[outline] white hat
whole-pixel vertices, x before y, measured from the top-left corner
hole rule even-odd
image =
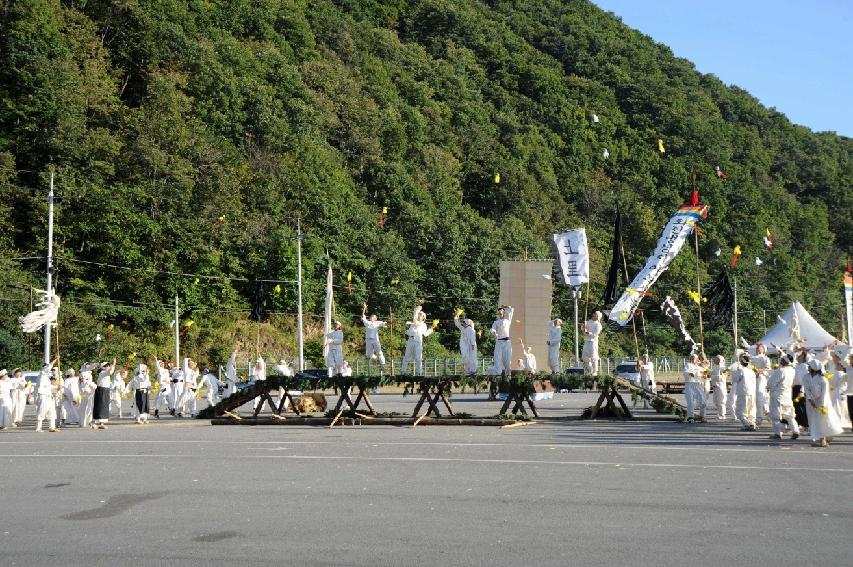
[[[8,371],[4,368],[5,369],[0,369],[0,377],[3,377],[8,376]]]
[[[467,318],[463,320],[463,323],[464,325],[473,327],[474,326],[474,322],[470,319]]]
[[[79,373],[80,378],[85,379],[92,379],[92,372],[89,370],[84,370]]]
[[[813,371],[822,373],[824,369],[823,364],[820,360],[814,358],[808,361],[808,368]]]
[[[67,377],[73,377],[75,374],[75,370],[72,368],[70,368],[66,370],[65,375]]]

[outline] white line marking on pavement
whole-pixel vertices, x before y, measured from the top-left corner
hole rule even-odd
[[[278,459],[301,460],[339,460],[381,462],[428,462],[453,463],[547,465],[628,468],[659,468],[770,471],[785,473],[793,471],[853,474],[853,468],[821,468],[780,466],[734,465],[700,465],[677,463],[635,463],[592,461],[561,461],[506,459],[473,459],[430,457],[383,457],[288,455],[244,455],[241,459]],[[0,455],[0,458],[57,458],[66,459],[70,458],[105,459],[123,458],[138,459],[199,459],[199,455],[177,454],[111,454],[40,454],[18,455]]]
[[[289,440],[269,441],[253,440],[231,441],[194,440],[72,440],[63,439],[60,443],[93,444],[178,444],[253,445],[336,445],[350,447],[379,446],[426,446],[467,447],[562,448],[573,449],[596,448],[638,450],[656,450],[722,452],[759,452],[778,453],[785,450],[786,455],[803,455],[823,457],[853,457],[853,453],[826,451],[814,451],[806,444],[786,445],[758,447],[702,447],[672,446],[664,443],[642,445],[632,444],[624,445],[617,443],[608,444],[564,443],[492,443],[436,442],[403,442],[355,441],[293,441]],[[42,444],[51,442],[46,440],[34,440],[30,441],[0,441],[0,445],[8,444],[13,445]]]

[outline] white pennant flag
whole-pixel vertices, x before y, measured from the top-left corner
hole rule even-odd
[[[585,228],[576,229],[553,235],[553,243],[558,255],[558,260],[563,277],[563,283],[568,286],[573,287],[581,286],[589,281],[589,252]]]

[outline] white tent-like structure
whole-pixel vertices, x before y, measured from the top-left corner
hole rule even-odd
[[[768,353],[775,353],[776,349],[772,345],[783,347],[802,338],[801,345],[810,350],[822,350],[828,345],[834,343],[836,339],[823,328],[808,312],[799,302],[794,302],[779,318],[778,322],[758,341],[767,347]]]

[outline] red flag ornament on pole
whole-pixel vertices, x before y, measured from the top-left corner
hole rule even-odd
[[[737,266],[738,261],[742,254],[741,247],[738,245],[736,245],[733,250],[733,255],[731,263],[731,268],[733,269]]]

